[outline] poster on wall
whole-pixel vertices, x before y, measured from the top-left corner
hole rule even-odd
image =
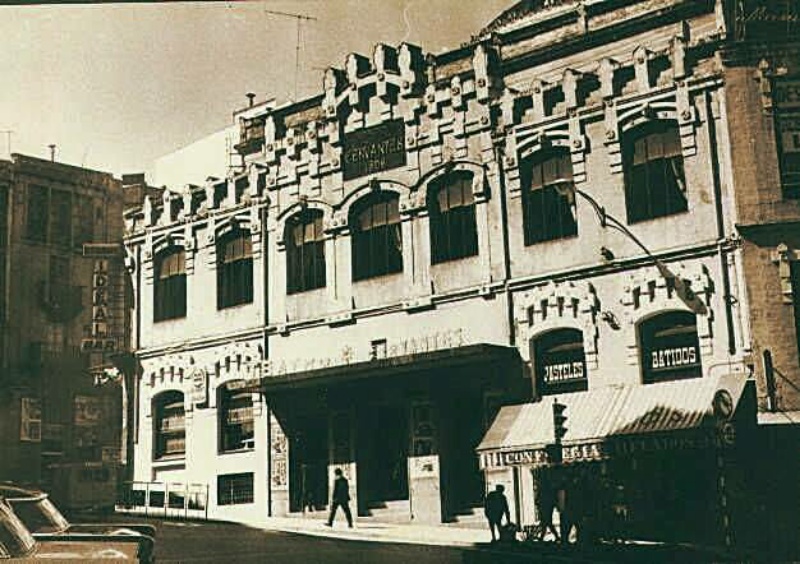
[[[100,424],[103,419],[103,403],[102,398],[88,396],[76,395],[74,399],[74,423],[78,426],[94,426]]]
[[[41,442],[41,437],[42,426],[41,419],[41,401],[37,398],[21,398],[20,425],[20,441],[31,442]]]

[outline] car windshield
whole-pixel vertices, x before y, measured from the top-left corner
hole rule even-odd
[[[0,543],[7,552],[12,556],[24,556],[34,549],[36,542],[30,532],[23,523],[5,503],[0,502]]]
[[[46,496],[34,498],[23,498],[10,500],[13,510],[32,533],[56,533],[65,531],[69,527],[69,523],[52,502]]]

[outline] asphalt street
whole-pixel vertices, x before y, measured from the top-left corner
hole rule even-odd
[[[465,549],[417,545],[349,541],[267,531],[229,523],[205,523],[162,521],[158,524],[158,537],[156,543],[156,556],[158,564],[197,563],[240,563],[244,564],[271,562],[284,564],[356,564],[365,563],[463,564]]]

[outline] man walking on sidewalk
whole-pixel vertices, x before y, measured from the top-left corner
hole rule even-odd
[[[485,501],[485,514],[489,523],[493,543],[500,538],[502,518],[505,514],[507,523],[510,523],[510,513],[508,503],[504,493],[504,486],[498,483],[495,490],[487,494]],[[494,534],[497,529],[497,536]]]
[[[330,514],[326,525],[332,528],[337,509],[341,506],[347,520],[348,527],[353,528],[352,515],[349,506],[350,497],[349,492],[349,482],[344,476],[341,468],[336,468],[335,472],[336,478],[334,484],[331,506]]]

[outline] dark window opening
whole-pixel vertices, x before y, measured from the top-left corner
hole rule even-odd
[[[185,251],[181,248],[176,248],[164,252],[155,259],[154,301],[154,321],[158,321],[186,317],[186,287]]]
[[[676,123],[668,121],[653,121],[639,127],[625,140],[624,146],[625,192],[628,224],[666,216],[687,211],[688,206],[684,168],[679,132]]]
[[[559,393],[565,393],[588,390],[588,385],[583,338],[582,332],[577,329],[558,329],[543,334],[531,341],[531,357],[533,361],[537,395],[545,395]]]
[[[227,474],[218,476],[217,486],[217,505],[223,505],[247,504],[254,502],[254,473],[239,473],[237,474]]]
[[[568,195],[559,191],[572,184],[573,174],[570,152],[563,149],[543,153],[523,164],[521,171],[524,238],[526,245],[569,237],[577,236],[577,225],[574,202]]]
[[[243,392],[230,389],[224,385],[220,390],[218,411],[220,430],[220,451],[225,452],[254,448],[254,424],[252,394],[248,392]]]
[[[48,239],[49,199],[48,189],[45,187],[29,185],[28,189],[26,227],[26,236],[29,240],[37,242],[46,242]]]
[[[372,197],[355,209],[351,217],[352,247],[352,274],[354,281],[400,272],[403,270],[401,225],[399,213],[399,198],[396,194],[384,192]]]
[[[315,210],[308,210],[290,219],[287,223],[285,235],[287,275],[287,293],[292,294],[325,287],[326,279],[325,244],[323,230],[323,219],[322,212]]]
[[[154,447],[154,458],[158,459],[166,457],[181,456],[185,455],[185,425],[184,398],[182,393],[177,391],[167,391],[155,397],[153,401],[154,432],[155,436]]]
[[[431,246],[431,260],[433,264],[478,255],[478,242],[475,207],[472,186],[473,175],[468,172],[459,171],[444,176],[434,182],[429,191],[430,228]]]
[[[253,302],[253,271],[252,244],[249,232],[236,229],[222,238],[217,242],[217,308],[222,309],[234,306]]]
[[[698,338],[696,318],[693,313],[680,311],[660,314],[641,323],[639,331],[639,344],[644,383],[649,383],[702,377],[701,353]]]

